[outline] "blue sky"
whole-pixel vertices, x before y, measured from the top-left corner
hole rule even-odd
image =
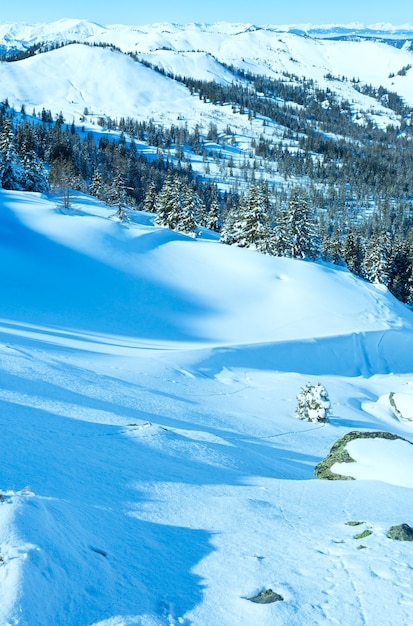
[[[52,0],[16,0],[12,2],[1,2],[0,13],[0,23],[9,22],[44,22],[57,20],[66,17],[71,17],[90,20],[102,24],[119,23],[136,25],[162,21],[181,23],[194,22],[203,22],[210,23],[219,21],[244,22],[259,24],[274,24],[311,23],[315,24],[361,22],[367,24],[379,22],[390,22],[396,25],[413,22],[413,6],[411,0],[348,0],[338,3],[333,0],[292,0],[270,0],[254,2],[250,0],[208,0],[204,2],[194,2],[194,0],[181,0],[174,2],[167,0],[160,0],[141,2],[134,0],[109,1],[101,0],[71,0],[69,4]]]

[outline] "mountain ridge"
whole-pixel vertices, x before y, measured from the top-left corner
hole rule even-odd
[[[385,39],[402,38],[413,38],[413,25],[408,24],[398,25],[380,23],[365,25],[360,23],[340,24],[296,24],[276,25],[272,24],[262,25],[239,22],[228,22],[202,23],[198,22],[184,23],[161,22],[149,24],[137,25],[114,24],[102,25],[91,21],[72,18],[64,18],[55,22],[47,23],[41,22],[37,23],[7,22],[0,25],[0,41],[5,48],[22,49],[32,44],[54,41],[66,41],[71,38],[79,37],[83,40],[104,35],[110,38],[116,31],[143,33],[147,31],[184,30],[197,30],[201,32],[221,33],[227,35],[232,35],[236,33],[257,31],[261,30],[276,33],[291,33],[304,35],[316,38],[344,36],[356,36],[369,38],[378,37]]]

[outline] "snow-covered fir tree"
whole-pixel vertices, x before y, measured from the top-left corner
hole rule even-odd
[[[403,302],[409,302],[413,276],[412,271],[412,264],[410,259],[411,245],[409,237],[403,238],[398,234],[393,241],[390,269],[390,283],[389,287],[394,296]]]
[[[288,256],[293,258],[314,260],[318,257],[320,248],[319,235],[315,218],[304,193],[300,193],[298,189],[292,189],[286,210],[282,212],[280,217],[282,221],[281,225],[282,237],[278,236],[278,242],[280,242],[283,248],[281,252],[282,256]]]
[[[174,194],[173,177],[172,172],[168,171],[167,175],[162,186],[162,187],[156,197],[155,206],[156,213],[155,222],[158,225],[172,228],[171,224],[171,220],[176,202]]]
[[[156,189],[155,182],[151,181],[147,189],[143,199],[142,206],[142,210],[153,213],[156,211]]]
[[[95,169],[90,184],[89,189],[89,193],[99,199],[99,200],[103,200],[105,196],[105,186],[102,175],[99,169]]]
[[[182,183],[178,176],[173,177],[169,172],[156,199],[155,205],[156,209],[156,214],[155,223],[168,228],[189,234],[194,232],[196,227],[194,193],[190,186]]]
[[[205,203],[194,189],[193,186],[190,186],[191,193],[194,210],[194,214],[196,223],[201,226],[206,227],[207,219],[207,213]]]
[[[271,233],[271,251],[274,256],[289,256],[289,231],[287,217],[287,212],[285,208],[279,207],[276,213],[276,220]]]
[[[234,206],[230,206],[227,210],[225,214],[223,224],[220,235],[220,242],[224,244],[231,245],[235,242],[236,225],[238,221],[239,217],[239,212],[238,208]]]
[[[268,252],[270,247],[269,242],[269,223],[264,196],[261,189],[255,184],[251,184],[246,195],[242,197],[239,207],[239,212],[237,216],[233,215],[229,217],[224,224],[221,242],[235,244],[241,247],[253,247],[262,252]]]
[[[327,391],[324,386],[319,383],[312,385],[308,382],[302,389],[297,396],[297,402],[296,415],[299,419],[303,419],[314,422],[324,422],[328,421],[328,417],[331,412],[331,403]]]
[[[206,228],[219,232],[220,228],[220,213],[217,194],[215,193],[212,199],[208,213],[206,219]]]
[[[269,219],[264,195],[261,189],[256,184],[252,184],[249,188],[248,192],[241,206],[238,239],[238,245],[242,247],[253,247],[261,252],[267,252],[269,248]]]
[[[25,188],[25,175],[23,166],[15,148],[15,139],[12,121],[8,118],[5,118],[0,133],[0,187],[10,190],[20,190]]]
[[[196,225],[195,213],[197,208],[196,205],[200,206],[200,201],[196,202],[195,195],[192,189],[189,185],[184,185],[183,189],[179,196],[179,204],[178,219],[174,228],[174,229],[187,234],[195,233]]]
[[[324,231],[321,236],[321,257],[325,260],[334,264],[339,265],[344,265],[343,254],[343,246],[340,229],[336,226],[331,234],[328,231]]]
[[[370,239],[367,248],[362,265],[362,269],[363,275],[369,282],[382,284],[387,286],[389,284],[391,268],[391,238],[389,232],[385,233],[374,233]]]
[[[109,205],[117,208],[117,216],[121,221],[124,217],[124,210],[126,202],[126,189],[122,174],[121,172],[117,172],[112,181],[109,185],[106,190],[105,196],[105,200]]]
[[[343,257],[348,269],[353,273],[360,276],[361,274],[361,268],[363,257],[360,235],[356,232],[351,223],[348,227],[344,240],[343,247]]]
[[[25,152],[22,160],[22,164],[24,171],[24,188],[26,191],[41,192],[46,192],[49,188],[49,182],[48,184],[46,169],[34,150]]]

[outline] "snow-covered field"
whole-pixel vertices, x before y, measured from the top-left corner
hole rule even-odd
[[[385,291],[331,266],[263,256],[254,251],[223,246],[206,230],[196,239],[154,227],[152,215],[132,211],[121,224],[107,207],[80,195],[67,212],[37,194],[0,191],[0,269],[2,293],[0,315],[0,418],[1,422],[0,505],[0,623],[5,626],[178,626],[317,626],[407,626],[413,622],[413,543],[393,541],[385,536],[392,525],[413,522],[412,495],[413,451],[404,441],[365,440],[349,444],[356,481],[324,481],[314,478],[314,468],[338,438],[353,430],[385,430],[413,441],[413,422],[396,417],[389,394],[405,412],[413,381],[413,314]],[[305,423],[294,417],[297,392],[307,382],[321,382],[329,391],[333,412],[328,424]],[[263,606],[248,600],[269,587],[285,600]],[[357,540],[365,529],[373,534]]]

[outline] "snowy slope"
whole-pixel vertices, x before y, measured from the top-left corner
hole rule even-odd
[[[78,121],[86,106],[96,115],[110,115],[115,117],[130,116],[140,119],[147,119],[151,117],[162,119],[172,103],[175,120],[179,111],[192,109],[193,101],[188,92],[182,85],[149,69],[125,55],[105,49],[74,44],[70,46],[26,59],[19,62],[1,64],[0,69],[0,98],[6,98],[18,109],[24,104],[29,113],[33,106],[38,112],[44,107],[55,112],[59,109],[68,118]]]
[[[94,35],[98,35],[105,28],[88,21],[72,19],[63,19],[47,24],[39,24],[3,23],[0,26],[0,39],[2,47],[6,50],[10,49],[15,50],[23,50],[40,42],[55,42],[53,41],[66,42],[76,40],[82,40]]]
[[[254,27],[250,25],[219,23],[214,25],[190,24],[186,25],[156,24],[135,27],[119,25],[105,27],[73,20],[62,20],[53,24],[29,25],[8,24],[0,28],[0,49],[22,49],[39,42],[79,41],[115,45],[125,52],[132,52],[172,73],[207,80],[230,82],[234,78],[222,67],[221,61],[254,73],[282,78],[284,72],[316,81],[323,88],[328,87],[353,103],[354,109],[369,110],[373,105],[384,113],[386,109],[373,100],[360,95],[352,86],[350,81],[355,78],[377,87],[382,86],[401,95],[409,104],[413,106],[413,73],[409,71],[401,77],[398,72],[413,63],[413,54],[408,45],[397,48],[370,37],[353,40],[338,40],[295,34],[292,27]],[[26,96],[28,104],[42,103],[55,114],[61,110],[73,116],[78,115],[78,107],[68,105],[83,104],[100,113],[114,116],[127,114],[153,116],[158,120],[168,119],[169,106],[172,102],[174,112],[181,105],[186,109],[178,86],[166,88],[163,111],[154,106],[152,84],[159,85],[159,77],[153,71],[145,75],[119,54],[94,49],[83,52],[70,47],[30,59],[0,66],[1,99],[7,98],[17,106]],[[136,101],[137,85],[147,96]],[[123,98],[127,111],[119,112],[118,101]],[[395,122],[393,114],[387,110],[387,118],[383,123]],[[121,77],[111,86],[111,80],[118,71]],[[123,80],[126,71],[130,73],[130,81]],[[326,76],[334,76],[341,80],[327,80]],[[396,32],[388,27],[389,36]],[[108,97],[109,93],[114,100],[112,105]],[[203,108],[208,117],[208,105]],[[108,95],[102,100],[103,90]],[[175,107],[175,89],[178,95]],[[66,86],[71,80],[74,86]]]
[[[252,251],[233,248],[202,238],[198,240],[166,230],[153,228],[153,216],[143,214],[144,225],[134,223],[142,213],[133,211],[128,226],[106,219],[114,210],[91,205],[89,215],[84,215],[84,208],[63,215],[56,212],[52,204],[33,194],[20,194],[2,191],[4,221],[25,262],[16,264],[16,272],[21,272],[17,281],[8,279],[8,258],[2,261],[3,284],[8,285],[9,295],[2,311],[9,316],[21,310],[21,284],[25,283],[24,297],[29,301],[24,308],[25,322],[29,314],[42,324],[51,325],[65,321],[76,328],[92,329],[132,336],[149,336],[155,339],[180,338],[183,330],[196,340],[212,343],[251,343],[298,340],[402,328],[412,323],[407,309],[379,287],[361,281],[352,274],[336,267],[296,261],[285,258],[276,259]],[[63,263],[46,270],[51,258],[64,256],[58,252],[62,244],[66,256]],[[128,303],[138,302],[139,306],[130,308],[121,298],[113,300],[114,293],[123,294],[128,293]],[[84,304],[80,312],[71,304],[77,293]],[[44,306],[50,292],[54,292],[55,307]],[[168,321],[174,325],[170,330],[165,327]]]
[[[412,623],[413,547],[386,538],[389,526],[412,522],[411,487],[394,469],[393,456],[403,454],[406,475],[411,474],[413,460],[409,447],[356,448],[358,480],[326,482],[314,479],[313,470],[337,438],[352,430],[388,430],[413,441],[413,423],[396,417],[388,397],[391,391],[400,399],[411,393],[413,333],[411,312],[384,291],[331,266],[262,256],[253,251],[223,246],[206,233],[195,239],[154,227],[152,215],[130,211],[127,222],[119,223],[108,208],[82,195],[66,213],[38,194],[0,191],[0,267],[2,291],[0,322],[0,415],[2,439],[0,522],[1,624],[87,626],[164,626],[305,625],[398,626]],[[295,420],[296,394],[307,380],[321,381],[329,391],[334,411],[329,424],[312,424]],[[247,599],[270,587],[285,599],[272,605],[253,604]],[[367,527],[373,534],[360,541],[353,536]],[[373,468],[365,469],[366,458],[374,459]],[[351,520],[364,523],[355,529],[347,524]]]

